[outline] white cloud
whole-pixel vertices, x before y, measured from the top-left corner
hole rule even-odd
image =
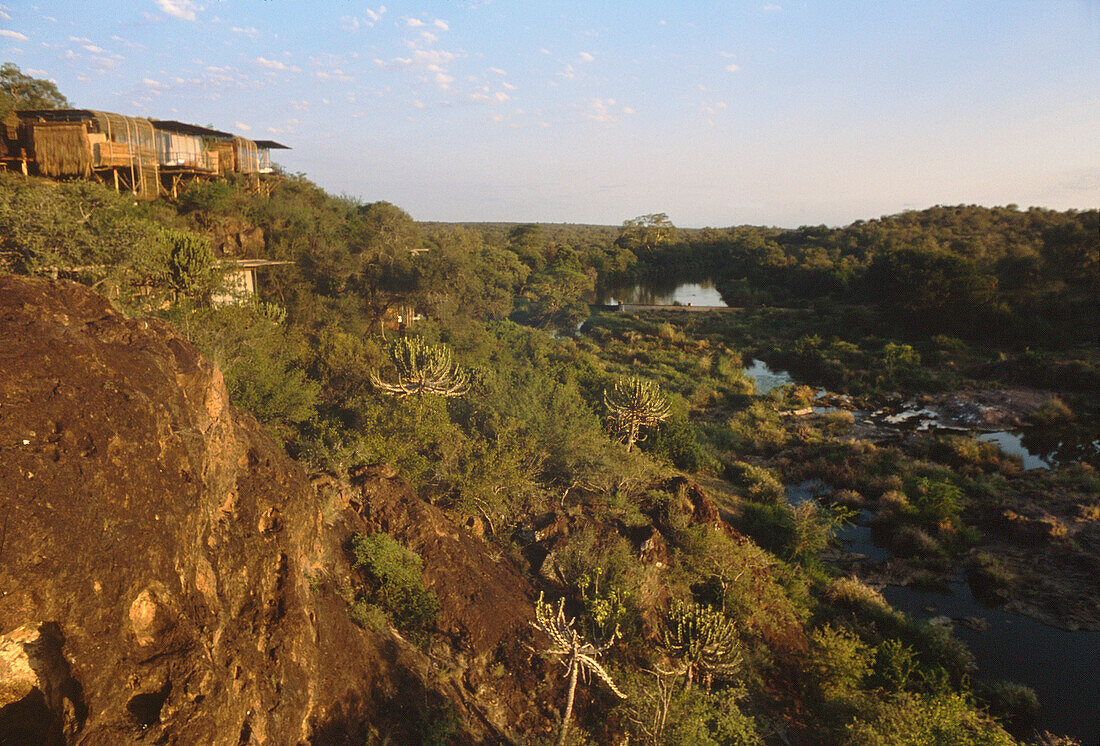
[[[20,41],[27,41],[29,40],[27,36],[21,33],[12,30],[0,29],[0,37],[4,37],[9,38]]]
[[[762,9],[767,12],[771,12],[778,11],[782,10],[782,7],[776,4],[765,4]]]
[[[406,18],[406,26],[414,28],[421,27],[425,25],[423,21],[415,18]]]
[[[148,78],[143,78],[142,83],[147,87],[153,89],[160,89],[166,87],[158,81]]]
[[[434,26],[444,31],[449,31],[449,24],[445,21],[441,19],[436,19],[433,23]]]
[[[505,102],[510,100],[510,97],[506,93],[502,92],[498,92],[494,94],[495,100],[499,102]]]
[[[68,40],[73,42],[85,44],[89,44],[92,43],[90,39],[83,37],[76,37],[69,35]]]
[[[330,71],[319,71],[315,73],[316,77],[323,80],[334,80],[342,82],[353,82],[354,78],[338,68]]]
[[[725,66],[725,70],[732,73],[740,71],[741,69],[737,64],[732,64]]]
[[[492,72],[498,75],[506,75],[507,73],[502,69],[494,67],[490,67],[492,68],[488,68],[489,72]]]
[[[366,13],[368,18],[373,22],[377,22],[381,20],[382,16],[386,11],[386,7],[381,5],[377,11],[366,9]]]
[[[632,115],[636,113],[636,112],[633,108],[629,107],[623,107],[622,112],[623,115]]]
[[[196,12],[203,9],[196,5],[190,0],[156,0],[157,7],[165,14],[183,20],[194,21],[196,17]]]
[[[295,66],[289,65],[277,60],[268,59],[261,56],[256,58],[254,61],[258,64],[268,69],[284,71],[299,72],[301,69]]]
[[[103,54],[107,51],[98,46],[91,44],[87,44],[82,47],[87,51],[96,54]]]
[[[579,57],[580,61],[588,63],[594,61],[595,57],[591,54],[587,52],[580,52]]]
[[[619,121],[620,117],[615,111],[616,103],[615,99],[592,99],[584,116],[593,121],[609,124],[611,124]],[[626,109],[621,109],[621,113],[627,113]],[[631,109],[629,113],[634,113]]]
[[[10,20],[11,16],[3,10],[0,10],[0,20]]]
[[[503,87],[509,90],[517,90],[517,86],[516,86],[505,81],[503,81],[502,84]]]
[[[246,27],[235,27],[231,27],[231,31],[238,34],[253,37],[257,37],[260,33],[258,29],[252,26]]]
[[[241,130],[246,132],[252,129],[252,127],[244,123],[238,121],[234,123],[235,127]]]

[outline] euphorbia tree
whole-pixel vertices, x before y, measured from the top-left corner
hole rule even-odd
[[[403,337],[395,340],[389,351],[396,373],[396,380],[391,382],[382,379],[375,370],[369,377],[372,385],[399,398],[405,398],[411,395],[421,396],[426,393],[447,397],[463,396],[469,389],[469,375],[454,364],[450,349],[444,345],[434,345],[413,337]]]
[[[618,432],[630,452],[635,443],[643,439],[642,431],[668,419],[670,415],[669,405],[655,382],[633,377],[618,379],[610,393],[604,390],[604,401],[609,411],[612,427]]]
[[[584,676],[591,672],[603,681],[616,696],[626,700],[627,695],[619,690],[609,675],[594,658],[610,648],[618,633],[617,627],[608,640],[600,646],[588,641],[573,628],[574,619],[566,619],[564,611],[564,598],[559,601],[556,612],[552,606],[544,601],[541,593],[536,605],[536,622],[531,624],[546,634],[552,643],[543,653],[562,657],[569,680],[565,710],[563,714],[558,746],[565,743],[573,708],[575,689],[579,675]]]

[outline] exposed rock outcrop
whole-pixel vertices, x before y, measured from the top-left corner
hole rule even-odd
[[[522,643],[531,613],[531,589],[506,559],[490,556],[482,542],[418,499],[405,482],[390,474],[360,474],[353,489],[335,479],[312,484],[252,418],[230,407],[220,373],[163,321],[122,318],[105,300],[80,285],[0,276],[0,742],[119,744],[135,742],[225,744],[362,743],[373,733],[400,742],[417,741],[436,712],[458,721],[458,743],[512,741],[505,724],[521,724],[531,732],[550,728],[550,719],[529,697],[544,666]],[[391,630],[372,632],[352,625],[338,588],[350,573],[344,544],[354,531],[386,529],[427,559],[426,581],[440,597],[444,652],[431,656]],[[501,662],[512,675],[489,672]]]

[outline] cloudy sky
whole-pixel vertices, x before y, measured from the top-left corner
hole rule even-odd
[[[0,59],[54,81],[75,106],[193,122],[290,145],[276,160],[329,190],[369,201],[388,199],[421,220],[485,220],[616,223],[639,214],[662,211],[682,226],[841,224],[936,204],[1020,204],[1066,209],[1100,207],[1100,4],[1095,0],[876,0],[872,2],[765,0],[581,0],[441,0],[419,3],[336,0],[0,0]]]

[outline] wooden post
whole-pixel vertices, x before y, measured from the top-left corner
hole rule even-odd
[[[119,190],[119,183],[118,168],[112,168],[114,187],[117,193]]]

